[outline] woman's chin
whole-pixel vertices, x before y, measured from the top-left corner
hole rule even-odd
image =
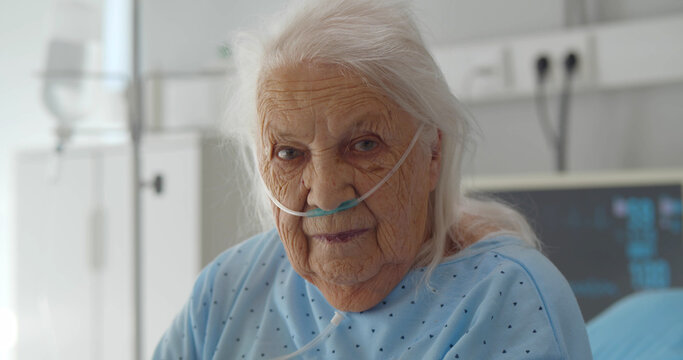
[[[364,286],[344,286],[323,284],[325,285],[317,286],[330,305],[339,310],[349,312],[356,312],[365,311],[372,308],[388,295],[388,293],[378,292],[377,289],[371,289]]]
[[[335,286],[355,288],[362,286],[374,277],[380,275],[381,266],[373,266],[371,261],[359,261],[356,259],[350,259],[343,258],[339,259],[327,259],[316,271],[322,283],[330,284]]]

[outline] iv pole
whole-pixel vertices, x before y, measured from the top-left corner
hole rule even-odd
[[[143,102],[140,35],[140,0],[133,0],[132,9],[132,72],[129,85],[129,129],[132,143],[133,205],[133,278],[134,287],[133,291],[134,297],[134,332],[133,330],[135,359],[143,360],[143,330],[142,307],[142,254],[141,210],[142,206],[141,191],[142,184],[141,175],[140,145],[142,133]]]
[[[141,11],[140,0],[131,0],[131,65],[131,73],[128,77],[124,74],[71,71],[60,70],[56,71],[49,70],[38,75],[43,78],[48,79],[94,78],[99,80],[128,78],[126,94],[128,102],[128,127],[131,141],[132,159],[132,208],[133,240],[132,247],[133,269],[133,289],[132,289],[134,309],[133,329],[134,359],[139,360],[144,359],[144,349],[143,288],[143,259],[142,252],[143,248],[142,229],[142,189],[147,185],[142,178],[141,153],[141,143],[143,132],[144,101],[142,64],[141,29]],[[201,72],[169,72],[156,75],[157,78],[161,76],[177,78],[223,76],[226,72],[216,71],[203,71]],[[161,190],[161,180],[158,176],[151,183],[158,194]],[[59,148],[62,148],[66,140],[60,139]],[[69,138],[72,132],[68,132]]]
[[[131,37],[131,73],[129,77],[124,74],[89,72],[85,73],[80,71],[48,70],[37,75],[49,81],[53,79],[75,79],[90,78],[102,80],[128,78],[126,93],[128,104],[128,126],[132,147],[132,204],[133,242],[132,247],[133,269],[133,283],[134,327],[132,332],[134,347],[134,359],[143,360],[144,329],[142,301],[143,295],[142,282],[143,270],[142,247],[142,201],[141,197],[142,187],[146,185],[142,180],[140,147],[143,130],[143,116],[144,112],[143,95],[143,81],[141,63],[140,25],[141,21],[140,0],[131,0],[131,10],[130,14],[132,26]],[[59,140],[57,150],[61,152],[65,143],[71,136],[74,129],[58,129]],[[154,186],[159,193],[158,186],[155,181]],[[52,110],[48,104],[48,109]]]

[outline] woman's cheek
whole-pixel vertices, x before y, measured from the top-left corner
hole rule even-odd
[[[287,254],[292,264],[297,272],[304,273],[308,272],[307,263],[308,265],[308,244],[305,236],[302,231],[300,217],[290,216],[273,205],[273,208],[276,213],[276,225]]]
[[[287,207],[293,210],[299,210],[304,208],[305,197],[300,186],[301,180],[300,174],[295,172],[286,172],[274,165],[268,165],[262,168],[262,174],[264,182],[270,192],[273,196]],[[274,210],[276,215],[278,210]]]
[[[394,222],[382,222],[378,227],[377,240],[384,257],[389,261],[397,261],[402,260],[404,249],[404,242],[405,234],[401,234],[400,228],[399,230]]]
[[[421,170],[411,158],[402,165],[407,166],[396,174],[396,179],[388,184],[390,187],[386,189],[386,194],[393,194],[382,198],[382,203],[377,205],[381,217],[378,235],[378,242],[387,256],[395,261],[405,261],[408,257],[412,257],[422,244],[415,240],[422,228],[423,215],[424,210],[422,202],[414,202],[414,197],[425,197],[421,189],[410,186],[420,179],[417,179]],[[414,171],[407,170],[412,168]]]

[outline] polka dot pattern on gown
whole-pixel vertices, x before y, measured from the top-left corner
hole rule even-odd
[[[346,313],[342,322],[330,335],[305,354],[303,358],[347,359],[352,358],[400,358],[496,359],[569,358],[569,352],[590,353],[582,319],[575,301],[557,304],[554,299],[573,299],[573,294],[559,272],[536,250],[526,248],[520,240],[512,237],[497,237],[478,242],[437,267],[429,281],[435,293],[424,284],[424,268],[412,270],[384,300],[371,309],[358,313]],[[225,358],[268,359],[291,353],[306,345],[327,327],[335,311],[316,288],[301,278],[290,266],[276,232],[271,230],[226,251],[203,270],[196,283],[189,301],[176,318],[156,349],[154,359],[221,359]]]

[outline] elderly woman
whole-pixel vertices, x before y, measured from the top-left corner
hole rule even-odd
[[[566,280],[537,249],[540,245],[522,217],[504,205],[465,198],[460,191],[460,163],[468,136],[468,121],[426,48],[405,4],[394,1],[329,0],[304,3],[279,18],[284,22],[260,38],[241,36],[236,44],[240,87],[229,129],[249,133],[256,190],[267,201],[276,229],[256,236],[224,252],[201,272],[189,301],[163,337],[155,353],[155,359],[311,358],[544,359],[591,359],[583,318]]]

